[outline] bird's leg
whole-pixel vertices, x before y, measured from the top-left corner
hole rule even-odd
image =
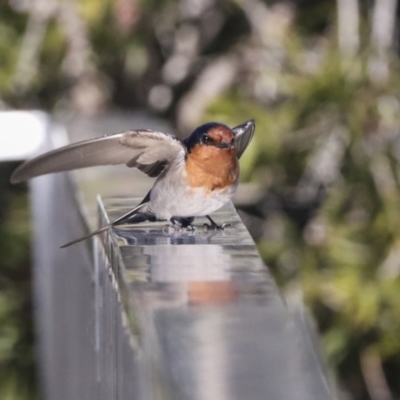
[[[219,225],[208,215],[206,215],[206,217],[210,222],[212,224],[203,224],[204,228],[218,230],[222,230],[226,228],[231,226],[231,224],[224,223],[220,225]]]

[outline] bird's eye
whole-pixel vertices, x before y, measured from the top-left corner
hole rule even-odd
[[[210,144],[212,141],[212,139],[206,134],[202,136],[202,142],[205,144]]]

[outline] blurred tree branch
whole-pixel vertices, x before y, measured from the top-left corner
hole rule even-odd
[[[39,65],[39,56],[47,29],[47,25],[50,18],[54,16],[58,4],[58,0],[33,0],[20,10],[29,13],[28,21],[22,41],[21,47],[17,64],[12,81],[12,85],[15,90],[20,93],[25,93],[32,83],[32,81],[36,76]]]
[[[372,82],[379,84],[383,84],[387,82],[390,74],[388,57],[390,52],[393,48],[393,44],[396,18],[397,0],[375,0],[372,16],[372,28],[371,41],[373,54],[371,56],[369,64],[369,72]]]
[[[362,370],[371,400],[393,400],[391,393],[386,381],[384,372],[383,372],[381,360],[379,352],[372,348],[366,350],[362,352],[361,357],[361,364]]]
[[[86,25],[84,19],[80,16],[77,5],[77,0],[60,0],[59,10],[58,11],[59,19],[64,30],[67,40],[67,52],[63,62],[63,68],[67,75],[73,79],[74,83],[71,93],[72,101],[72,108],[81,113],[86,114],[93,114],[100,111],[106,104],[108,95],[107,90],[107,86],[104,81],[105,77],[102,78],[93,60],[94,56]]]
[[[343,55],[349,57],[354,57],[358,52],[360,43],[359,32],[359,11],[358,0],[337,0],[337,10],[338,32],[338,36],[339,48]]]

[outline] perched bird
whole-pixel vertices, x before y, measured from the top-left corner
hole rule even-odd
[[[16,169],[11,178],[11,183],[18,183],[40,175],[100,165],[120,164],[124,163],[129,167],[137,168],[151,177],[157,177],[154,185],[139,205],[110,224],[84,237],[61,246],[66,247],[102,232],[114,226],[127,223],[132,224],[148,221],[159,221],[168,220],[181,227],[191,229],[194,218],[198,216],[206,216],[214,229],[225,228],[225,224],[218,226],[209,215],[220,208],[231,199],[237,188],[239,175],[239,159],[249,144],[254,134],[255,126],[254,120],[250,120],[232,129],[223,124],[215,122],[206,123],[194,130],[192,134],[183,141],[172,135],[149,130],[135,130],[106,136],[76,143],[51,151],[24,163]]]

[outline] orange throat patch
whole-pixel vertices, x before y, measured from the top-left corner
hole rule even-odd
[[[193,188],[198,188],[202,187],[210,192],[219,189],[224,189],[229,187],[237,182],[239,175],[239,163],[236,156],[236,152],[235,148],[223,149],[211,146],[207,146],[198,144],[187,157],[186,168],[189,184]]]

